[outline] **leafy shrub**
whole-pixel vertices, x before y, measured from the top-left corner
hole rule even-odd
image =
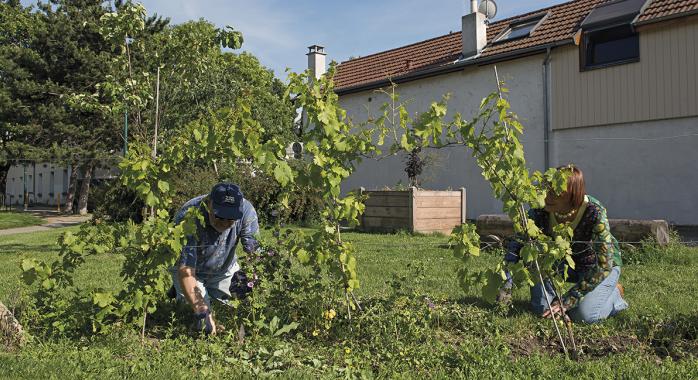
[[[682,243],[679,234],[671,230],[668,243],[665,247],[657,243],[655,239],[649,238],[645,239],[639,247],[635,246],[625,245],[621,246],[623,262],[626,264],[639,265],[662,263],[678,265],[689,265],[698,262],[698,257],[692,253],[690,248]]]
[[[170,186],[174,192],[169,210],[172,216],[188,201],[193,198],[205,194],[209,194],[213,186],[219,181],[219,177],[213,168],[208,168],[198,167],[194,165],[189,165],[177,169],[178,173],[172,179]]]
[[[239,185],[244,195],[255,207],[261,222],[272,222],[278,220],[297,223],[311,223],[317,219],[321,210],[322,202],[319,192],[308,187],[301,188],[301,190],[290,195],[287,208],[281,207],[279,198],[282,192],[281,186],[275,179],[254,170],[252,165],[241,163],[234,167],[230,166],[223,169],[222,173],[223,178]]]
[[[91,190],[92,194],[89,198],[91,203],[93,203],[93,212],[95,219],[103,219],[114,222],[124,222],[130,220],[140,224],[143,218],[143,210],[145,205],[141,199],[137,196],[136,192],[128,188],[116,180],[114,181],[107,181],[95,186]]]

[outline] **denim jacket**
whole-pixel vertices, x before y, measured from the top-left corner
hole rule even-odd
[[[205,206],[207,195],[203,195],[187,201],[176,215],[174,221],[180,224],[189,208],[198,207],[204,218],[205,226],[198,223],[196,236],[187,236],[187,243],[183,248],[177,266],[183,266],[195,268],[197,278],[201,280],[211,277],[232,276],[239,268],[235,251],[238,241],[242,242],[243,250],[248,253],[253,252],[258,248],[258,243],[255,237],[259,230],[258,219],[255,209],[247,199],[243,199],[243,216],[241,220],[237,220],[230,228],[220,233],[209,224],[209,215]]]

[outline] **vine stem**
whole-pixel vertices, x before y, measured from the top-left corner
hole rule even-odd
[[[352,317],[351,314],[351,301],[349,298],[349,294],[351,293],[352,298],[358,309],[361,311],[361,307],[359,303],[354,294],[345,288],[344,292],[345,294],[345,299],[347,306],[348,317],[351,322]],[[341,232],[339,225],[337,223],[336,228],[337,240],[338,244],[342,245]],[[345,273],[345,267],[343,263],[340,263],[341,267],[343,273]]]
[[[555,313],[552,312],[552,307],[545,284],[541,269],[537,257],[534,261],[544,295],[548,308],[551,312],[551,315],[554,327],[566,357],[569,358],[570,356],[558,325],[558,320]],[[529,242],[531,242],[531,238],[527,230],[528,220],[523,205],[520,205],[518,210],[524,232]],[[567,334],[571,334],[568,326]],[[575,350],[574,356],[576,359],[576,347]],[[554,288],[553,289],[557,298],[557,294]],[[559,302],[561,302],[560,298],[558,297]],[[564,309],[563,314],[564,316]]]
[[[552,306],[545,285],[544,279],[540,270],[540,266],[539,265],[537,257],[534,261],[536,266],[536,270],[538,271],[539,278],[541,282],[542,289],[545,295],[545,299],[549,310],[551,310],[551,314],[554,326],[564,352],[569,359],[569,353],[567,349],[563,338],[561,333],[559,329],[556,315],[552,311]]]
[[[539,264],[537,257],[534,261],[541,283],[548,308],[551,312],[551,315],[556,332],[565,353],[568,358],[570,357],[569,353],[565,345],[564,340],[558,326],[556,315],[552,311],[552,306],[550,302],[542,273]],[[566,311],[562,304],[562,300],[553,283],[554,298],[557,298],[560,305],[563,322],[566,328],[566,332],[570,340],[572,347],[572,357],[575,361],[578,357],[578,352],[573,332],[570,325],[565,321]],[[528,220],[525,211],[522,205],[520,205],[518,210],[523,224],[524,224],[524,230],[528,240],[532,242],[527,230]]]
[[[144,344],[145,329],[146,325],[147,313],[148,302],[146,302],[144,310],[143,322],[141,332],[141,344]]]
[[[552,306],[545,285],[545,283],[537,257],[534,261],[545,296],[546,302],[549,310],[551,310],[551,316],[557,334],[566,356],[569,358],[570,356],[559,328],[556,315],[552,311]],[[522,229],[529,243],[533,241],[527,231],[528,224],[528,219],[524,208],[522,204],[520,204],[517,211],[518,211]],[[573,333],[570,326],[565,323],[566,327],[566,331],[569,337],[573,347],[573,357],[577,359],[577,351]],[[494,174],[514,201],[519,201],[508,188],[502,177],[501,179],[494,169]],[[497,83],[498,95],[501,100],[503,97],[498,72],[496,66],[494,68],[495,78]],[[561,300],[553,286],[554,295],[561,303]],[[504,124],[505,129],[509,131],[508,125],[505,119]],[[560,306],[564,317],[565,313],[564,307]],[[504,142],[509,143],[508,133]],[[478,153],[482,154],[479,149],[477,149]]]

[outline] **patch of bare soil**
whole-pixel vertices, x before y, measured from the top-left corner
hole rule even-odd
[[[646,347],[635,335],[615,335],[614,336],[595,338],[596,339],[587,338],[576,342],[578,350],[581,350],[580,360],[589,360],[604,357],[610,354],[617,354],[640,348],[645,349]],[[550,355],[555,355],[562,354],[564,351],[557,338],[541,338],[531,334],[527,336],[514,338],[508,342],[511,350],[511,357],[515,360],[537,354]]]

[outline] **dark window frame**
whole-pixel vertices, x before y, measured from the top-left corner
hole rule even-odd
[[[530,37],[535,31],[545,20],[549,16],[550,12],[543,14],[539,14],[522,19],[514,21],[494,38],[492,43],[495,44],[503,43],[518,40],[523,38]],[[518,27],[532,23],[536,23],[532,27],[527,34],[511,38],[504,38],[509,35],[513,29]]]
[[[594,30],[583,31],[579,49],[580,72],[588,71],[621,65],[639,62],[641,56],[640,47],[639,34],[630,24],[617,24],[606,27],[593,29]],[[637,55],[632,57],[615,61],[593,64],[588,62],[589,58],[589,50],[592,38],[602,33],[607,33],[615,29],[620,29],[623,28],[627,28],[630,32],[630,37],[633,37],[634,41],[637,45]]]

